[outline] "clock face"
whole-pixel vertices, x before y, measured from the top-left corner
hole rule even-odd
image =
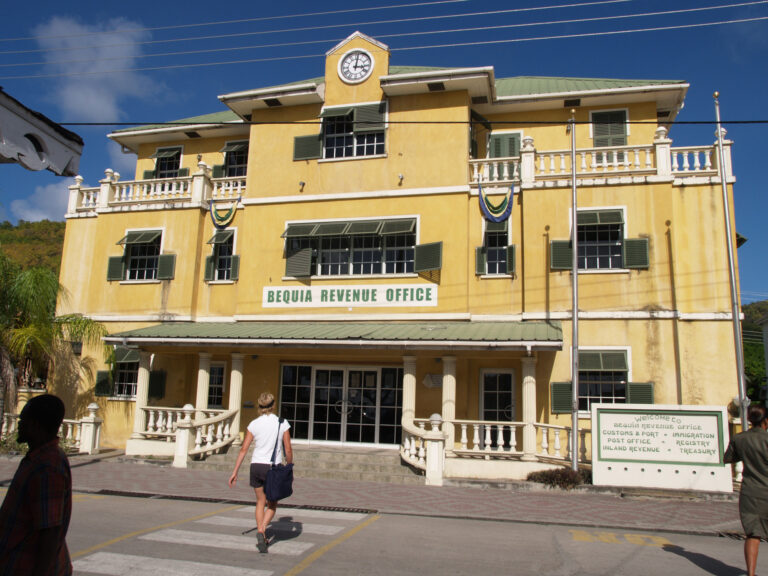
[[[339,75],[346,83],[358,83],[363,81],[369,77],[372,72],[374,63],[372,57],[368,52],[361,50],[352,50],[343,56],[339,63]]]

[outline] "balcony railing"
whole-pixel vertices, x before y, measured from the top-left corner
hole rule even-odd
[[[652,143],[644,145],[576,149],[576,177],[589,185],[612,185],[616,183],[636,183],[687,180],[694,178],[717,178],[720,171],[716,144],[704,146],[672,147],[665,128],[660,126]],[[70,187],[68,215],[86,214],[91,215],[101,210],[116,209],[126,206],[203,206],[209,202],[222,202],[226,206],[247,196],[246,177],[212,178],[210,168],[201,161],[198,172],[190,176],[166,179],[121,181],[119,174],[107,169],[99,187],[82,187],[82,176],[75,177],[76,184]],[[573,170],[570,149],[536,150],[533,137],[525,137],[520,154],[514,157],[470,159],[468,165],[469,185],[508,186],[514,184],[523,189],[568,186]],[[725,163],[722,171],[729,182],[734,181],[731,166],[730,141],[724,141]]]

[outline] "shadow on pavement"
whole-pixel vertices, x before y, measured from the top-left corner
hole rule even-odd
[[[663,550],[676,554],[688,560],[695,565],[713,575],[718,576],[739,576],[745,573],[743,568],[737,568],[700,553],[688,551],[680,546],[667,544],[663,546]]]
[[[291,516],[282,516],[276,521],[271,522],[267,529],[267,534],[270,538],[270,533],[275,536],[275,541],[295,539],[300,536],[303,530],[303,523],[294,521]]]

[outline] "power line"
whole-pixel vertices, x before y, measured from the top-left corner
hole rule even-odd
[[[116,122],[58,122],[63,126],[134,126],[138,128],[149,125],[156,127],[187,127],[192,125],[196,126],[219,127],[273,125],[302,125],[307,126],[324,124],[322,119],[308,121],[294,120],[261,121],[221,122],[189,121],[164,121],[156,122],[152,121]],[[480,122],[473,120],[428,120],[396,121],[388,120],[387,125],[464,125],[477,124]],[[489,121],[484,122],[493,125],[524,125],[528,126],[543,125],[564,125],[564,119],[555,120],[517,121],[511,120]],[[768,119],[750,120],[721,120],[722,124],[740,125],[759,124],[768,124]],[[715,125],[717,120],[694,120],[692,121],[675,121],[667,124],[674,125]],[[626,124],[658,126],[659,121],[627,121]],[[573,121],[577,125],[591,125],[593,121]],[[369,122],[351,122],[355,123],[366,124]]]
[[[734,4],[642,13],[538,22],[509,24],[477,27],[399,33],[376,36],[380,38],[387,38],[473,32],[552,25],[583,23],[644,17],[664,16],[687,13],[716,10],[760,4],[768,4],[768,0],[758,0],[750,2],[745,2]],[[124,56],[70,60],[15,63],[0,63],[0,67],[14,67],[48,65],[57,65],[119,60],[137,59],[174,56],[180,56],[267,48],[286,47],[313,44],[328,44],[342,40],[340,38],[330,40],[316,40],[220,48],[170,52]]]
[[[436,15],[352,23],[332,24],[273,30],[264,30],[258,31],[171,39],[142,41],[140,42],[79,47],[67,47],[12,51],[0,51],[3,55],[37,53],[53,51],[67,51],[87,49],[91,50],[116,47],[207,40],[271,34],[277,34],[303,32],[336,28],[355,27],[385,24],[400,24],[421,21],[482,16],[488,16],[523,12],[602,5],[628,2],[633,0],[597,0],[572,4],[563,4],[532,8],[517,8],[443,15]],[[122,30],[117,30],[112,33],[120,33]]]
[[[307,17],[312,17],[350,13],[391,9],[419,7],[426,6],[467,2],[471,0],[438,0],[434,1],[405,4],[357,8],[318,12],[300,13],[220,21],[211,21],[196,23],[128,29],[121,29],[120,32],[144,32],[224,25]],[[43,36],[46,39],[59,39],[95,36],[114,33],[111,31],[99,31],[76,34]],[[0,42],[26,41],[39,40],[39,36],[32,37],[0,38]]]
[[[481,46],[534,41],[595,37],[648,32],[668,31],[753,22],[768,20],[768,16],[692,24],[610,31],[544,36],[537,37],[479,41],[397,48],[393,48],[392,51],[408,51],[455,47]],[[110,70],[87,71],[21,75],[15,76],[1,76],[0,80],[14,80],[99,75],[134,72],[143,72],[163,70],[193,68],[280,61],[306,59],[324,57],[324,54],[307,54],[288,56],[259,58],[202,63],[179,64]]]

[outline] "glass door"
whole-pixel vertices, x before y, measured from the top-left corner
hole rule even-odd
[[[484,371],[481,377],[481,420],[496,422],[512,422],[516,412],[514,389],[514,372],[506,372]],[[492,425],[491,434],[492,442],[491,447],[496,449],[498,442],[497,427]],[[505,446],[510,446],[510,429],[505,427],[503,435]],[[482,426],[481,443],[485,443],[485,426]]]
[[[347,409],[345,398],[345,373],[343,369],[314,369],[314,400],[312,432],[312,440],[343,441],[342,431]]]
[[[348,371],[346,403],[345,441],[360,443],[377,443],[378,397],[378,370],[355,370]]]

